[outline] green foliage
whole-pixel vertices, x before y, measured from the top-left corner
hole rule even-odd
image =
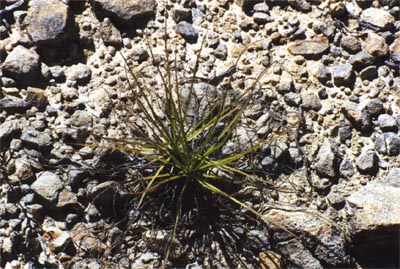
[[[197,54],[196,61],[189,78],[182,78],[179,72],[177,54],[169,54],[168,40],[165,38],[165,58],[164,71],[159,64],[155,65],[158,77],[161,82],[158,88],[148,84],[141,74],[128,67],[128,60],[124,58],[126,66],[128,80],[133,97],[133,103],[125,106],[123,110],[141,122],[141,126],[131,124],[129,134],[134,137],[129,139],[103,138],[114,145],[93,147],[124,151],[141,157],[148,166],[152,168],[150,173],[137,178],[134,182],[134,193],[140,196],[137,205],[138,210],[150,194],[164,188],[174,192],[170,207],[174,209],[174,219],[171,243],[178,227],[179,219],[182,215],[182,208],[190,199],[197,201],[202,195],[217,195],[250,212],[256,217],[272,223],[290,233],[287,228],[267,218],[245,203],[236,198],[234,192],[243,187],[257,184],[273,188],[273,182],[267,180],[245,172],[237,168],[238,163],[249,154],[253,153],[286,132],[280,134],[267,140],[260,140],[254,139],[253,143],[229,155],[223,154],[223,149],[233,138],[246,110],[251,104],[252,98],[257,85],[265,70],[258,75],[247,88],[238,93],[221,84],[216,91],[206,90],[200,93],[197,89],[199,81],[196,75],[200,65],[200,55],[204,42]],[[151,59],[155,64],[156,60],[149,42],[148,47],[150,51]],[[168,246],[165,257],[167,259],[170,251]],[[161,112],[155,104],[160,104]],[[240,56],[234,65],[239,64]],[[189,201],[193,205],[195,201]]]

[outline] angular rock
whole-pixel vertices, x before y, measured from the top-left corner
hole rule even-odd
[[[39,88],[29,87],[28,87],[26,96],[25,101],[31,105],[37,108],[41,111],[44,111],[46,107],[48,104],[48,100],[46,96],[44,94],[44,90]]]
[[[65,211],[72,210],[74,210],[74,212],[77,212],[77,210],[81,211],[82,209],[82,207],[78,201],[77,197],[74,193],[69,191],[65,189],[64,189],[62,190],[61,190],[58,196],[58,199],[56,207],[61,210],[64,211],[63,213],[65,214]]]
[[[366,106],[365,109],[368,113],[370,115],[373,117],[376,117],[385,112],[384,107],[382,101],[381,101],[378,99],[373,99],[369,101]]]
[[[147,17],[155,15],[156,8],[157,4],[157,0],[148,0],[144,1],[140,0],[94,0],[93,6],[96,13],[102,14],[109,17],[117,22],[124,24],[133,22],[138,21],[138,19]]]
[[[296,10],[303,12],[307,12],[311,11],[311,5],[305,0],[288,0],[289,5]]]
[[[306,57],[316,57],[320,56],[326,52],[329,48],[329,40],[326,38],[319,38],[321,39],[308,40],[304,40],[296,41],[290,44],[289,43],[288,49],[291,54],[296,55],[302,55]]]
[[[66,36],[66,32],[68,29],[72,29],[72,27],[67,27],[68,21],[68,5],[58,0],[33,0],[29,2],[30,5],[27,16],[24,21],[27,25],[27,30],[29,34],[34,42],[45,44],[59,42],[63,40]]]
[[[353,84],[354,80],[353,69],[351,64],[348,63],[340,65],[337,65],[332,68],[332,76],[334,85],[339,86],[337,87],[344,86],[350,86]]]
[[[198,31],[189,23],[185,21],[181,21],[183,22],[178,23],[176,30],[177,34],[181,35],[188,43],[196,43],[198,38]]]
[[[350,101],[346,101],[342,106],[342,110],[346,118],[359,130],[363,132],[367,132],[371,130],[373,127],[372,123],[371,116],[367,111],[366,109],[361,109],[360,105],[354,102]]]
[[[0,99],[0,111],[5,111],[9,114],[23,113],[30,108],[30,104],[21,99],[16,97],[11,96],[7,96],[2,99]]]
[[[270,219],[286,227],[295,234],[302,234],[307,238],[302,242],[296,238],[289,241],[285,240],[285,236],[290,236],[281,231],[272,233],[277,242],[284,240],[288,243],[279,243],[278,247],[281,251],[285,251],[290,260],[296,264],[298,261],[300,266],[295,268],[323,268],[319,261],[323,262],[329,267],[346,267],[350,265],[350,259],[346,251],[346,238],[344,232],[321,216],[317,212],[311,211],[307,212],[276,209],[272,209],[265,215],[267,219]],[[302,251],[306,249],[312,250],[312,252]],[[310,248],[311,244],[315,247]]]
[[[10,176],[10,180],[20,183],[25,183],[28,181],[29,181],[34,178],[34,173],[31,165],[27,160],[21,159],[17,159],[15,162],[15,170],[14,174]]]
[[[49,249],[54,253],[64,252],[65,253],[73,253],[75,249],[75,248],[72,243],[71,234],[67,231],[63,231],[58,228],[54,227],[46,227],[45,232],[42,237],[47,241]]]
[[[51,172],[47,171],[45,171],[39,175],[36,181],[31,185],[31,189],[43,200],[48,203],[53,203],[57,201],[59,192],[63,189],[63,184],[60,178],[55,174]]]
[[[379,8],[375,8],[371,7],[371,8],[366,9],[362,12],[361,17],[362,20],[375,26],[381,29],[382,30],[386,30],[393,26],[395,19],[390,13],[384,10]]]
[[[302,105],[302,107],[306,110],[311,110],[318,111],[321,109],[322,105],[318,95],[311,91],[309,91],[301,93]]]
[[[88,252],[94,254],[99,254],[103,253],[106,247],[104,243],[97,237],[91,232],[91,226],[88,224],[81,222],[75,225],[71,231],[71,237],[75,246],[81,246],[82,250],[86,253]],[[79,253],[80,252],[80,248],[78,248]]]
[[[375,151],[365,151],[367,152],[363,152],[357,157],[356,162],[357,167],[360,172],[360,173],[365,174],[375,175],[378,171],[378,157]]]
[[[93,121],[92,117],[88,112],[80,110],[76,111],[75,111],[73,115],[71,117],[71,121],[73,126],[84,128],[88,128],[92,127]]]
[[[395,62],[400,63],[400,37],[396,38],[392,44],[391,43],[389,50],[390,48],[391,57]]]
[[[392,168],[385,179],[376,179],[360,189],[347,198],[346,212],[351,213],[347,216],[348,222],[348,228],[353,240],[353,250],[358,261],[363,263],[366,268],[387,267],[391,267],[398,268],[399,262],[398,258],[399,244],[400,240],[398,240],[400,225],[400,184],[397,177],[400,173],[400,168]]]
[[[178,23],[182,21],[185,21],[191,23],[192,21],[192,10],[188,8],[185,8],[181,6],[175,6],[173,10],[173,14],[174,20]]]
[[[90,68],[86,65],[81,63],[80,63],[71,66],[65,70],[65,74],[67,79],[71,81],[74,81],[81,85],[86,83],[90,80],[91,76],[91,72]]]
[[[396,156],[400,155],[400,136],[393,132],[386,132],[386,133],[378,135],[376,138],[375,143],[375,148],[379,153],[388,155],[389,156]]]
[[[18,120],[9,120],[11,121],[6,121],[0,125],[0,150],[4,150],[5,148],[9,143],[12,139],[18,137],[21,131]]]
[[[120,31],[113,25],[109,18],[105,18],[101,24],[100,33],[101,36],[103,41],[106,46],[111,46],[120,47],[122,44],[122,39]]]
[[[253,19],[255,23],[262,24],[264,24],[272,20],[273,20],[270,16],[262,12],[255,12],[253,15]]]
[[[4,62],[2,66],[2,70],[5,76],[8,76],[16,80],[21,84],[29,84],[33,81],[36,81],[40,75],[40,67],[39,56],[34,49],[28,49],[21,45],[18,45],[9,53]]]
[[[391,116],[387,114],[380,114],[378,118],[378,123],[381,130],[385,132],[396,131],[398,130],[396,119]]]
[[[356,70],[360,70],[364,68],[374,64],[376,58],[365,51],[361,51],[356,54],[352,56],[349,58],[349,62]]]
[[[20,138],[25,146],[29,148],[32,148],[41,151],[48,151],[51,149],[52,145],[52,139],[48,134],[40,132],[36,130],[31,127],[28,127],[22,131],[21,138]]]
[[[315,167],[318,173],[323,176],[327,177],[332,178],[336,177],[338,174],[338,170],[339,162],[340,162],[336,147],[327,140],[325,140],[318,152],[316,160]]]
[[[373,56],[378,57],[383,57],[387,55],[389,51],[389,48],[384,37],[372,32],[370,32],[367,39],[366,40],[366,44],[364,48],[366,52]]]
[[[339,167],[340,173],[341,175],[346,178],[349,178],[353,176],[355,171],[354,172],[354,168],[352,164],[349,160],[343,160],[341,164],[340,165],[340,169]]]

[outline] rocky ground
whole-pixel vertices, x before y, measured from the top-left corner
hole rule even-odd
[[[273,0],[147,1],[97,0],[89,1],[55,0],[8,0],[0,2],[0,54],[1,62],[0,139],[1,145],[0,268],[157,268],[161,264],[167,230],[155,230],[148,220],[134,218],[132,208],[124,208],[123,176],[119,173],[105,175],[97,171],[111,171],[114,164],[123,164],[125,155],[105,150],[74,146],[70,143],[97,143],[101,136],[119,137],[125,124],[116,117],[118,101],[130,98],[123,55],[131,67],[140,70],[150,85],[157,85],[148,40],[156,59],[162,63],[164,54],[163,37],[167,34],[170,45],[175,48],[182,72],[189,74],[203,40],[198,77],[216,87],[231,75],[233,88],[245,88],[249,77],[255,77],[266,68],[253,106],[245,114],[246,127],[238,131],[242,143],[253,133],[262,136],[274,130],[268,127],[274,115],[278,125],[293,129],[258,154],[259,163],[264,170],[271,171],[285,163],[285,172],[274,176],[276,182],[292,186],[295,192],[269,194],[268,203],[257,205],[269,218],[280,221],[300,237],[293,237],[256,225],[243,232],[245,223],[233,230],[252,245],[251,254],[239,251],[234,254],[243,261],[236,268],[398,268],[400,232],[400,7],[399,0]],[[213,241],[212,253],[195,253],[188,242],[175,242],[175,255],[171,256],[169,265],[184,268],[227,268],[232,266],[221,253],[221,246]],[[238,63],[234,65],[241,52],[247,48]],[[117,224],[124,219],[129,227]],[[225,228],[230,227],[228,219]]]

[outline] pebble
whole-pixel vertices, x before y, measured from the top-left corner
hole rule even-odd
[[[92,4],[94,11],[100,15],[106,16],[112,18],[117,22],[121,24],[128,24],[134,22],[139,19],[154,16],[156,10],[157,4],[157,0],[148,0],[144,1],[140,0],[132,0],[128,1],[122,0],[94,0]]]
[[[308,91],[301,93],[302,107],[306,110],[311,110],[318,111],[321,109],[322,105],[318,95],[311,91]]]
[[[372,117],[376,117],[385,112],[385,110],[382,101],[381,101],[378,99],[372,99],[366,104],[365,108],[368,114],[372,116]]]
[[[19,98],[11,96],[8,96],[1,99],[0,100],[0,111],[5,111],[9,114],[23,113],[27,111],[30,107],[29,103]]]
[[[103,41],[106,46],[113,46],[120,47],[122,44],[122,39],[121,34],[119,31],[113,24],[109,18],[105,18],[101,24],[100,30],[100,34]]]
[[[289,52],[294,55],[301,55],[307,57],[320,56],[326,52],[329,48],[329,42],[327,38],[319,38],[321,39],[308,40],[304,40],[296,41],[290,44],[289,43],[288,50]]]
[[[41,151],[46,152],[50,150],[52,146],[52,138],[47,134],[36,130],[31,127],[28,127],[23,130],[20,138],[24,145],[29,148],[35,149]]]
[[[361,51],[361,44],[357,38],[352,36],[345,36],[341,39],[341,43],[340,44],[343,49],[352,54],[354,54],[360,51]]]
[[[48,100],[44,93],[44,90],[39,88],[29,87],[28,87],[25,100],[28,103],[32,106],[33,106],[39,109],[39,111],[44,111],[46,108],[48,104]]]
[[[365,151],[360,154],[356,159],[356,164],[359,171],[363,174],[368,174],[373,175],[377,173],[378,169],[378,157],[375,151]]]
[[[181,21],[183,22],[178,23],[176,30],[177,34],[181,35],[187,42],[192,44],[197,42],[198,36],[198,31],[189,23],[185,21]]]
[[[34,81],[37,81],[40,76],[40,63],[39,56],[36,51],[32,49],[28,49],[21,45],[18,45],[11,51],[5,59],[2,65],[2,71],[4,75],[15,79],[21,84],[30,84]]]
[[[264,24],[273,20],[270,16],[262,12],[255,12],[253,15],[253,19],[255,23],[260,24]]]
[[[80,85],[84,85],[85,84],[90,80],[91,76],[91,72],[90,68],[87,65],[80,63],[79,64],[73,65],[69,67],[64,71],[65,75],[68,80],[76,82]]]
[[[68,27],[68,20],[72,20],[73,24],[73,17],[69,16],[68,5],[63,4],[60,0],[48,0],[44,1],[40,0],[31,0],[27,15],[24,21],[26,25],[26,29],[34,42],[41,44],[60,44],[66,37],[68,31],[74,29],[74,27]]]
[[[386,30],[390,28],[393,24],[395,20],[395,18],[388,12],[382,9],[372,7],[367,9],[366,9],[362,12],[361,17],[362,20],[375,26],[381,29],[382,30]]]
[[[173,10],[173,16],[176,22],[178,23],[182,21],[187,21],[185,22],[191,23],[192,21],[192,10],[188,8],[185,8],[181,6],[175,6]]]
[[[356,70],[360,70],[363,68],[373,65],[375,61],[375,57],[369,54],[369,53],[365,51],[361,51],[356,54],[350,57],[349,59],[349,63],[353,65]]]
[[[367,80],[371,81],[378,77],[378,72],[376,66],[369,66],[360,71],[359,75],[362,80]]]
[[[383,57],[387,55],[389,51],[389,48],[387,44],[386,45],[386,40],[381,36],[375,33],[371,32],[368,35],[368,37],[365,42],[364,50],[371,55],[380,58],[378,57]]]
[[[383,134],[379,134],[376,138],[375,143],[375,148],[379,153],[384,154],[390,156],[396,156],[400,155],[400,136],[393,132],[387,132]]]
[[[32,190],[45,202],[50,204],[56,202],[58,198],[58,195],[62,188],[63,188],[63,184],[61,180],[58,175],[57,175],[52,172],[46,171],[39,174],[36,181],[31,185]]]
[[[347,63],[345,64],[337,65],[332,68],[332,76],[334,85],[338,87],[343,86],[352,86],[354,79],[353,68],[351,64]]]
[[[398,128],[397,125],[396,119],[391,116],[387,114],[382,114],[378,116],[378,123],[380,128],[383,132],[387,132],[394,131],[396,132]]]
[[[2,149],[5,149],[5,145],[7,145],[13,138],[18,137],[18,133],[22,132],[21,131],[21,128],[19,123],[18,120],[10,120],[8,121],[3,122],[5,123],[0,124],[0,141]],[[0,101],[1,103],[1,99]]]
[[[317,172],[321,175],[326,177],[333,178],[337,176],[338,172],[338,162],[339,160],[337,156],[337,151],[334,145],[332,144],[327,140],[325,140],[318,152],[316,159],[315,167]]]
[[[340,175],[346,178],[351,178],[354,174],[355,173],[353,164],[348,160],[343,160],[340,165],[339,169],[340,173]]]

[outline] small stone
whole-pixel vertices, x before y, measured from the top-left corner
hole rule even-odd
[[[58,195],[62,188],[63,188],[63,184],[60,178],[55,174],[51,172],[47,171],[45,171],[39,175],[37,179],[31,186],[32,190],[42,199],[46,202],[51,203],[55,203],[53,202],[57,201]]]
[[[198,38],[198,31],[189,23],[185,21],[181,21],[183,22],[178,23],[176,30],[177,34],[181,35],[188,43],[196,43]]]
[[[122,44],[122,39],[121,34],[117,28],[113,25],[109,18],[105,18],[101,24],[100,33],[103,41],[106,46],[113,46],[120,47]]]
[[[337,150],[333,144],[331,144],[327,139],[322,145],[318,152],[316,160],[315,167],[317,171],[320,175],[325,176],[331,178],[333,178],[337,176],[339,159],[337,155]]]
[[[371,66],[364,68],[359,74],[360,78],[363,80],[367,80],[372,81],[374,79],[378,77],[377,67],[375,66]]]
[[[341,44],[340,44],[343,49],[352,54],[359,52],[361,49],[361,45],[359,41],[356,37],[350,36],[344,36],[341,40]]]
[[[214,54],[217,58],[222,60],[226,60],[226,59],[228,55],[228,49],[225,43],[219,43],[219,44],[215,50],[214,49]]]
[[[303,12],[307,12],[311,11],[311,7],[309,3],[305,0],[288,0],[289,5],[296,10]]]
[[[78,63],[78,64],[68,67],[65,71],[66,78],[71,81],[77,82],[79,85],[85,84],[90,80],[91,76],[91,72],[90,68],[86,65],[81,63]]]
[[[27,26],[26,28],[33,41],[39,43],[59,42],[66,37],[66,31],[73,28],[67,28],[68,20],[68,5],[64,4],[60,1],[56,0],[34,0],[30,1],[30,5],[27,16],[24,21]]]
[[[321,109],[322,105],[318,95],[311,91],[307,91],[302,93],[301,92],[302,106],[305,110],[311,110],[318,111]]]
[[[388,155],[389,156],[395,156],[400,155],[400,138],[396,133],[392,132],[386,132],[386,133],[378,135],[376,138],[375,143],[375,148],[379,153]]]
[[[262,12],[255,12],[253,15],[253,19],[255,23],[260,24],[264,24],[273,20],[270,16]]]
[[[25,100],[27,102],[32,106],[33,106],[39,109],[39,111],[44,111],[46,107],[48,104],[48,100],[46,96],[44,94],[44,90],[39,88],[29,87],[28,86],[27,93]]]
[[[393,24],[395,20],[395,18],[388,12],[383,9],[370,7],[372,8],[370,8],[366,9],[362,12],[361,17],[362,20],[375,26],[381,29],[382,30],[388,30]]]
[[[9,114],[23,113],[30,108],[30,104],[25,101],[19,98],[11,96],[8,96],[1,99],[0,100],[0,111],[5,111]]]
[[[289,92],[292,90],[293,86],[293,77],[288,72],[284,71],[283,71],[280,77],[280,78],[279,82],[277,86],[277,90],[281,93],[284,93]]]
[[[334,208],[338,210],[344,207],[345,203],[345,197],[342,195],[336,192],[331,191],[328,195],[327,197],[327,201],[328,199],[330,205]]]
[[[36,130],[31,127],[28,127],[22,131],[21,138],[20,138],[26,147],[36,149],[40,151],[47,151],[51,149],[52,145],[52,139],[48,134],[40,132]]]
[[[391,116],[387,114],[380,114],[378,118],[378,123],[381,130],[385,132],[396,131],[398,130],[396,119]]]
[[[92,127],[93,121],[92,117],[88,112],[81,110],[79,110],[74,112],[71,117],[71,122],[73,126],[83,128],[88,128]]]
[[[357,167],[360,172],[360,173],[373,175],[377,173],[378,169],[378,157],[375,151],[367,151],[362,153],[357,157],[356,162]]]
[[[300,98],[299,94],[293,92],[289,92],[284,95],[284,101],[290,106],[292,106],[296,107],[300,105],[301,101],[301,96]]]
[[[157,0],[148,0],[144,1],[140,0],[94,0],[92,6],[95,12],[108,17],[115,21],[120,23],[125,24],[131,23],[141,18],[151,17],[151,16],[155,15],[157,4]]]
[[[340,65],[337,65],[332,68],[332,74],[334,85],[339,87],[342,86],[351,86],[354,81],[353,70],[352,65],[348,63]]]
[[[27,160],[21,159],[17,159],[15,162],[15,170],[14,174],[10,176],[10,179],[13,178],[18,182],[21,183],[23,183],[30,180],[34,178],[34,175],[33,170],[31,165]]]
[[[321,83],[325,83],[330,80],[331,80],[331,73],[329,69],[323,64],[318,63],[313,67],[312,71],[311,71],[314,76],[318,78],[318,79]]]
[[[258,3],[254,5],[253,9],[255,12],[259,12],[266,13],[270,10],[269,9],[268,5],[264,2],[260,3]]]
[[[347,119],[359,130],[363,132],[365,132],[370,131],[373,127],[371,117],[369,113],[365,110],[361,110],[359,105],[356,103],[351,101],[347,101],[342,105],[342,110]]]
[[[35,50],[26,48],[21,45],[18,45],[10,52],[4,61],[2,68],[3,74],[17,80],[21,84],[29,84],[33,81],[37,81],[40,76],[40,67],[39,56]]]
[[[289,44],[288,49],[291,54],[296,55],[302,55],[306,57],[313,57],[320,56],[326,52],[329,48],[329,42],[327,38],[319,38],[321,39],[309,40],[301,40],[293,42],[294,43]]]
[[[371,99],[367,104],[365,108],[368,113],[373,117],[376,117],[385,112],[384,107],[382,101],[381,101],[378,99]]]
[[[4,150],[6,145],[8,145],[13,138],[18,137],[21,130],[18,120],[8,120],[10,121],[6,121],[0,125],[0,145],[2,150]]]
[[[390,48],[391,56],[392,58],[395,62],[400,63],[400,37],[399,37],[397,38],[396,38],[392,44],[391,43],[389,50]]]
[[[354,168],[352,164],[349,160],[343,160],[340,165],[339,170],[341,175],[346,178],[351,178],[354,174]]]
[[[76,212],[77,210],[81,209],[81,206],[78,202],[77,196],[72,192],[69,191],[65,189],[64,189],[62,190],[61,190],[58,197],[58,201],[56,207],[61,210],[67,210],[72,209]]]
[[[375,33],[371,32],[370,32],[367,39],[366,40],[366,44],[364,48],[366,52],[373,56],[378,57],[383,57],[387,55],[389,51],[389,48],[387,44],[386,45],[386,40],[381,36]]]
[[[365,51],[361,51],[356,54],[352,56],[349,58],[349,62],[356,70],[360,70],[366,67],[373,65],[375,61],[375,57],[371,55]]]
[[[352,134],[352,130],[350,126],[346,126],[344,127],[340,127],[339,130],[339,137],[341,142],[344,143],[348,140],[351,140]]]
[[[185,8],[181,6],[175,6],[173,10],[173,14],[174,20],[178,23],[182,21],[185,21],[191,23],[192,21],[192,10],[188,8]]]

